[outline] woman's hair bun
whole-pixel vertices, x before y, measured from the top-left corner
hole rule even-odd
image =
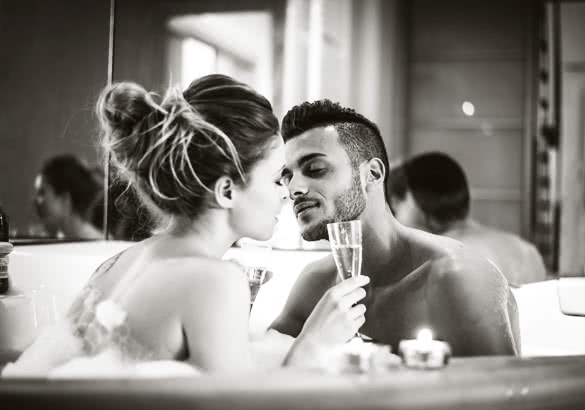
[[[122,82],[120,83],[115,83],[105,88],[100,97],[97,107],[97,113],[103,126],[112,130],[119,130],[130,135],[134,127],[155,110],[156,104],[153,100],[151,95],[141,85],[131,82]]]

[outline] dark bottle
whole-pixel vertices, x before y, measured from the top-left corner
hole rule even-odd
[[[8,270],[8,255],[12,250],[12,244],[8,243],[9,237],[9,230],[8,219],[5,213],[0,206],[0,294],[4,294],[8,292],[10,287],[9,275]]]
[[[8,218],[6,214],[0,204],[0,242],[8,242],[9,240],[9,225]]]

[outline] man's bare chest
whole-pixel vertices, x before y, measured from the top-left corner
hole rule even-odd
[[[396,286],[397,287],[375,288],[368,290],[374,294],[366,300],[366,321],[360,331],[378,342],[391,345],[396,349],[400,340],[415,338],[420,327],[429,327],[429,318],[426,300],[424,291],[424,287]],[[381,293],[376,295],[377,291]]]

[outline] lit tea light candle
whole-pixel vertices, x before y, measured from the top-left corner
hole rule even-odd
[[[440,368],[446,365],[451,354],[450,346],[445,342],[433,340],[431,329],[424,328],[419,331],[416,340],[404,340],[399,343],[399,352],[403,359],[404,364],[408,367],[424,369],[431,369]]]

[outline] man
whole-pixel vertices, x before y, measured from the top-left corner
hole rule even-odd
[[[459,240],[468,248],[494,262],[511,284],[515,285],[544,280],[546,276],[546,270],[541,256],[535,246],[516,235],[485,226],[470,218],[470,193],[465,173],[458,163],[446,154],[439,152],[430,152],[415,156],[390,172],[389,193],[391,206],[397,220],[403,224],[437,234],[443,235]]]
[[[392,345],[396,349],[400,340],[413,338],[421,327],[429,327],[437,338],[449,342],[455,356],[518,354],[518,319],[515,301],[504,278],[493,264],[469,252],[458,241],[402,226],[393,216],[385,196],[388,160],[378,127],[360,114],[326,100],[296,106],[287,113],[282,123],[282,132],[285,142],[285,164],[282,181],[288,188],[302,236],[307,240],[327,239],[326,224],[335,221],[361,219],[363,235],[363,257],[362,272],[370,276],[371,284],[366,301],[366,321],[360,332],[379,342]],[[331,255],[304,268],[294,286],[283,311],[271,326],[274,330],[297,337],[305,321],[324,292],[339,280],[333,259]]]

